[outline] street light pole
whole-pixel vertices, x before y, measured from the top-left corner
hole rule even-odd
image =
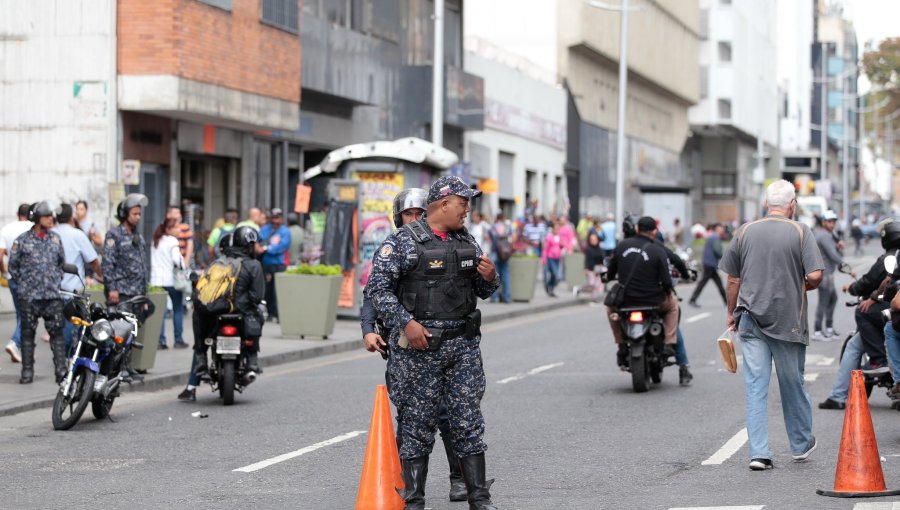
[[[624,218],[624,191],[625,169],[625,147],[626,141],[625,128],[627,93],[627,41],[628,19],[628,0],[622,0],[621,11],[619,73],[618,106],[616,172],[616,219],[617,225],[622,225]]]
[[[827,80],[827,43],[821,42],[821,57],[820,62],[822,67],[821,90],[821,105],[820,128],[820,140],[821,156],[820,154],[821,174],[820,178],[823,182],[827,177],[827,91],[828,87]]]
[[[432,94],[432,120],[431,125],[432,137],[432,141],[436,146],[443,146],[443,102],[444,68],[444,0],[435,0],[434,27],[433,83]]]

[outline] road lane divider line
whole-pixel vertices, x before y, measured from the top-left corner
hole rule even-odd
[[[531,375],[535,375],[548,370],[564,365],[564,362],[555,363],[534,368],[526,373],[519,374],[497,381],[497,384],[507,384],[507,383],[519,380]]]
[[[853,510],[900,510],[900,502],[875,502],[871,503],[858,503],[854,505]]]
[[[822,359],[816,362],[816,365],[821,366],[829,366],[834,363],[835,359],[834,357],[823,357]]]
[[[345,441],[367,433],[366,431],[353,431],[297,450],[268,459],[240,468],[234,469],[233,472],[238,472],[251,473],[270,466],[310,453],[319,449]]]
[[[702,462],[701,465],[720,465],[730,458],[733,455],[748,441],[748,433],[746,428],[743,428],[730,439],[715,453],[710,457]]]
[[[817,373],[807,373],[809,374],[804,374],[803,378],[805,382],[815,382],[819,376],[821,374]]]
[[[711,316],[711,312],[704,312],[699,314],[698,314],[686,319],[685,320],[686,323],[690,323],[697,322],[697,321],[705,319]]]

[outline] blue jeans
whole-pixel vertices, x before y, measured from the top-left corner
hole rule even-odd
[[[8,281],[8,287],[12,297],[16,318],[16,326],[11,339],[18,348],[21,348],[21,321],[19,305],[17,297],[17,285],[11,277]]]
[[[172,302],[173,308],[174,331],[175,343],[184,343],[183,336],[184,297],[182,292],[175,290],[174,287],[164,287],[168,294]],[[159,344],[166,344],[165,327],[165,310],[163,310],[162,321],[159,340]]]
[[[689,363],[682,332],[679,325],[677,332],[677,339],[675,347],[676,364],[680,366],[685,366],[689,365]]]
[[[546,265],[546,284],[547,288],[551,293],[559,283],[560,259],[547,258]]]
[[[836,402],[845,403],[847,399],[851,377],[851,371],[860,368],[860,360],[865,351],[860,333],[856,333],[847,343],[841,360],[836,378],[834,382],[831,395],[828,398]]]
[[[196,351],[191,357],[192,359],[188,384],[197,388],[200,384],[200,377],[195,372],[196,367],[197,363]]]
[[[773,360],[777,372],[784,420],[792,455],[798,455],[807,451],[813,440],[812,431],[812,412],[810,396],[805,389],[803,380],[806,346],[800,343],[781,341],[766,336],[758,327],[750,315],[745,313],[742,317],[738,330],[742,346],[746,407],[746,416],[750,459],[760,458],[771,459],[773,453],[769,450],[767,400]]]
[[[491,296],[491,301],[495,302],[500,299],[505,302],[511,302],[510,278],[509,267],[509,261],[501,261],[494,255],[494,262],[496,270],[500,277],[501,283],[500,296],[497,291]]]
[[[885,333],[885,344],[892,376],[895,382],[900,382],[900,332],[895,331],[890,320],[885,325],[884,331]]]

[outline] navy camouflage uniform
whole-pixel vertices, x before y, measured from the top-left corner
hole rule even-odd
[[[120,303],[132,297],[146,294],[149,274],[146,256],[147,252],[145,242],[139,233],[131,233],[121,224],[107,232],[103,248],[102,267],[104,278],[106,295],[113,291],[118,291],[120,295]]]
[[[33,366],[33,356],[38,319],[43,317],[45,326],[51,337],[51,343],[57,374],[65,369],[65,359],[63,329],[65,320],[63,313],[63,302],[59,292],[63,274],[62,267],[65,263],[64,249],[59,234],[49,230],[42,239],[31,229],[17,238],[11,247],[9,265],[9,272],[18,284],[17,295],[19,302],[21,317],[21,337],[23,354],[28,351],[30,356],[23,356],[23,371],[28,363]]]
[[[415,318],[397,299],[397,290],[402,276],[414,269],[418,263],[416,243],[410,230],[401,228],[386,238],[373,259],[373,268],[365,289],[365,295],[372,303],[390,331],[388,339],[392,359],[388,366],[390,382],[390,397],[397,409],[400,459],[410,459],[430,455],[434,442],[438,411],[442,398],[446,398],[450,427],[450,437],[454,452],[459,458],[479,454],[488,449],[483,440],[484,422],[480,407],[486,384],[480,349],[480,333],[471,338],[462,335],[445,340],[436,351],[398,347],[400,335],[407,323]],[[486,300],[501,285],[498,276],[488,283],[474,271],[473,284],[476,296]],[[426,328],[454,329],[465,325],[465,320],[416,320]],[[474,245],[476,265],[482,254],[481,249],[469,233],[463,230],[448,233],[448,237]],[[431,236],[435,235],[424,220],[419,222]]]

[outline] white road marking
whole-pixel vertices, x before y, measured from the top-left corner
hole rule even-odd
[[[822,357],[824,358],[815,363],[817,364],[815,365],[824,366],[829,366],[834,363],[835,359],[836,358],[830,357]]]
[[[818,373],[807,373],[809,374],[804,374],[804,381],[807,382],[815,382],[820,374]]]
[[[711,313],[707,312],[704,312],[691,317],[686,319],[685,320],[686,323],[692,323],[697,321],[702,320],[711,316]]]
[[[671,508],[668,510],[762,510],[766,505],[747,505],[745,506],[727,506],[705,507],[687,507]]]
[[[854,510],[900,510],[900,502],[877,502],[873,503],[858,503],[854,506]]]
[[[538,367],[531,370],[526,373],[513,376],[497,381],[497,384],[504,384],[515,381],[520,380],[528,376],[537,374],[541,372],[555,368],[564,365],[564,362],[560,362],[551,364]]]
[[[247,466],[232,470],[238,472],[250,473],[293,458],[309,453],[327,446],[342,442],[367,433],[366,431],[353,431],[315,444],[301,449],[258,462]]]
[[[726,444],[710,457],[702,462],[701,465],[720,465],[730,458],[735,453],[748,441],[748,433],[746,428],[743,428],[725,443]]]

